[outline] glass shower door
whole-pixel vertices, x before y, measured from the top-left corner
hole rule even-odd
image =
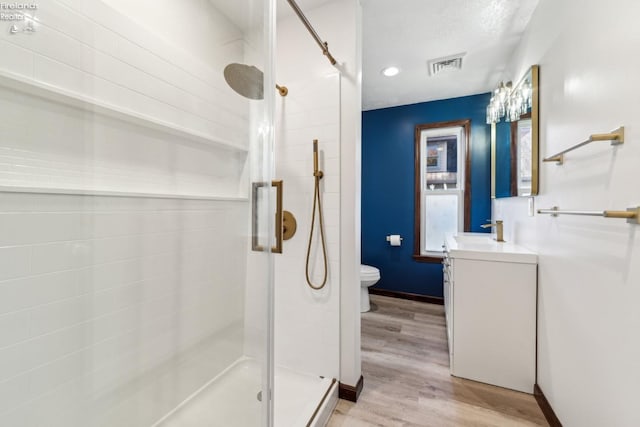
[[[252,223],[266,224],[255,235],[268,248],[272,246],[274,196],[252,199],[251,182],[272,182],[272,90],[265,90],[264,99],[246,99],[228,86],[223,73],[229,63],[248,63],[265,72],[258,83],[271,89],[272,3],[254,0],[170,1],[82,0],[52,0],[11,4],[0,19],[0,426],[90,427],[95,426],[270,426],[272,375],[271,365],[272,252],[252,250]]]

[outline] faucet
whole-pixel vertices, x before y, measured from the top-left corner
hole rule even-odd
[[[480,226],[483,228],[487,228],[494,227],[496,228],[496,241],[499,242],[505,242],[505,241],[503,237],[503,220],[496,220],[495,223],[484,224]]]

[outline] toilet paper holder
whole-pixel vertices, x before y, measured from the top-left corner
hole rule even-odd
[[[390,243],[392,247],[393,246],[398,246],[402,243],[403,239],[400,235],[390,235],[386,236],[386,241]]]

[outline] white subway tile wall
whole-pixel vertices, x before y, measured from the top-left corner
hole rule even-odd
[[[58,0],[42,3],[36,13],[38,21],[37,32],[29,35],[0,32],[0,138],[0,185],[10,186],[83,189],[230,197],[248,195],[245,186],[239,186],[244,170],[249,137],[249,102],[236,94],[227,86],[222,73],[225,63],[242,62],[246,44],[240,31],[212,6],[201,5],[192,11],[208,18],[207,27],[217,30],[204,46],[181,45],[161,38],[158,27],[152,31],[109,5],[116,2]],[[51,91],[93,102],[124,114],[109,115],[98,109],[91,113],[84,108],[69,105],[69,97],[51,95]],[[177,135],[151,129],[156,122],[180,130]],[[14,90],[16,79],[41,88],[30,87],[29,93]],[[149,12],[140,5],[129,8],[139,14]],[[182,33],[196,32],[187,26]]]
[[[340,269],[339,230],[339,187],[340,167],[339,162],[340,144],[339,137],[340,115],[340,75],[334,74],[323,78],[310,78],[294,82],[286,82],[290,92],[286,98],[278,99],[276,121],[276,177],[284,181],[284,208],[296,214],[298,226],[296,237],[284,242],[283,254],[274,256],[275,268],[275,364],[295,371],[339,379],[339,346],[340,332],[339,317]],[[319,165],[324,174],[320,185],[322,201],[329,268],[326,286],[321,290],[315,291],[308,287],[305,278],[305,261],[311,223],[314,189],[313,164],[313,139],[318,139]],[[314,285],[321,283],[323,275],[323,264],[317,216],[310,260],[310,270]]]
[[[85,425],[102,415],[98,406],[118,412],[108,406],[108,399],[150,398],[149,391],[165,394],[157,405],[165,412],[149,412],[146,418],[130,418],[138,422],[153,421],[161,416],[242,355],[245,266],[247,242],[248,203],[105,197],[5,194],[0,199],[0,204],[8,207],[0,213],[0,223],[12,225],[13,234],[0,250],[0,397],[0,425],[39,425],[37,419],[47,419],[47,425],[71,425],[68,416],[78,416],[78,407],[93,410]],[[158,384],[159,378],[145,378],[155,371],[161,377],[171,374],[184,386],[178,389]],[[204,368],[198,376],[184,374],[190,370],[190,357]],[[74,388],[75,400],[64,395],[69,388]],[[140,387],[139,382],[145,383],[147,393]],[[15,416],[28,417],[18,422]]]
[[[142,2],[121,13],[123,2],[90,0],[51,0],[39,3],[37,33],[11,35],[2,28],[0,50],[0,187],[34,187],[53,192],[71,190],[188,195],[240,199],[223,201],[0,192],[0,426],[149,426],[243,355],[245,291],[249,213],[246,154],[249,143],[249,103],[226,86],[222,76],[223,64],[242,61],[245,47],[241,31],[206,2],[174,3],[175,13],[195,13],[194,22],[204,20],[214,34],[198,34],[198,25],[176,29],[188,37],[205,39],[199,46],[173,39],[158,25],[154,28],[145,17]],[[49,96],[43,87],[104,105],[124,113],[147,117],[141,120],[124,120],[119,116]],[[17,91],[15,80],[38,88]],[[162,122],[168,126],[150,126],[148,122]]]

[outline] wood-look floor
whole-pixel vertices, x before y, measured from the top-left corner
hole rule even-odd
[[[364,379],[364,389],[357,404],[341,400],[328,423],[328,427],[358,427],[362,426],[401,427],[494,426],[544,426],[548,425],[533,396],[518,392],[450,376],[443,306],[371,295],[372,312],[362,314],[362,368]]]

